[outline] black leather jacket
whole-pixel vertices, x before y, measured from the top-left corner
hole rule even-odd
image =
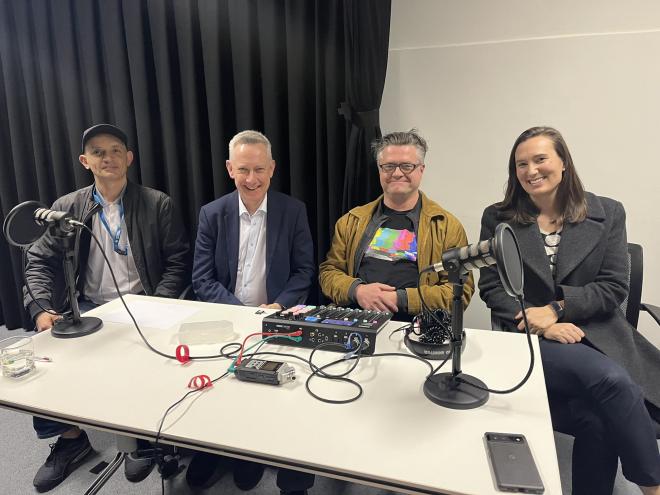
[[[128,181],[123,198],[126,226],[132,253],[145,294],[163,297],[177,297],[189,282],[190,274],[190,255],[188,238],[180,217],[171,200],[165,193]],[[64,281],[63,265],[64,249],[62,242],[48,232],[31,246],[27,254],[27,264],[25,278],[35,296],[44,307],[64,311],[68,305]],[[100,211],[100,206],[92,197],[92,186],[88,186],[57,199],[52,206],[53,210],[66,211],[91,228],[93,215]],[[76,257],[74,263],[77,273],[77,289],[81,294],[84,282],[91,237],[85,229],[79,229],[75,237]],[[24,289],[24,304],[33,320],[42,310]]]

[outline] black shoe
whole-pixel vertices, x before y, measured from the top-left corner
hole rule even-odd
[[[308,491],[306,489],[304,490],[297,490],[293,491],[283,490],[280,491],[280,495],[308,495]]]
[[[215,484],[229,469],[231,464],[231,459],[226,457],[203,452],[196,452],[193,456],[188,467],[186,474],[186,481],[191,488],[208,488]]]
[[[91,445],[85,432],[81,431],[80,435],[76,438],[72,439],[66,439],[59,437],[55,444],[50,445],[51,451],[44,464],[40,467],[33,480],[33,484],[38,492],[44,492],[50,490],[62,482],[92,450]]]
[[[240,460],[235,460],[233,475],[234,481],[237,488],[246,491],[253,489],[258,484],[262,477],[264,472],[264,465],[253,462]]]
[[[152,455],[141,456],[136,452],[132,452],[126,456],[124,460],[125,472],[125,476],[128,481],[135,483],[142,481],[151,473],[155,465],[155,457]]]

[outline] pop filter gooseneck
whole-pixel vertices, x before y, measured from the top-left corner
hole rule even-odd
[[[74,247],[76,230],[80,224],[71,217],[69,213],[46,209],[42,204],[36,201],[26,201],[14,207],[7,216],[3,224],[3,232],[8,242],[14,246],[26,249],[43,236],[47,229],[55,239],[59,239],[64,246],[64,271],[65,283],[71,307],[71,316],[64,317],[54,322],[51,333],[54,337],[63,338],[74,338],[94,333],[102,327],[102,321],[95,317],[81,317],[78,305],[75,283],[74,255],[75,251]],[[24,281],[29,290],[28,282],[24,273]]]
[[[505,291],[511,296],[519,299],[523,299],[523,266],[519,248],[514,232],[508,224],[500,223],[496,228],[495,234],[492,239],[460,248],[454,248],[443,253],[441,262],[426,268],[424,271],[447,271],[449,280],[453,287],[452,312],[452,371],[433,375],[427,378],[424,384],[424,392],[427,398],[437,404],[451,409],[469,409],[481,406],[488,400],[489,394],[488,389],[482,381],[461,371],[461,352],[463,336],[463,286],[470,270],[496,265]]]

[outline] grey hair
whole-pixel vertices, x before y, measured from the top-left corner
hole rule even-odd
[[[229,148],[229,159],[232,160],[233,151],[236,146],[242,144],[263,144],[266,148],[267,154],[269,159],[272,159],[271,143],[266,136],[259,132],[254,130],[245,130],[238,133],[230,140],[228,148]]]
[[[419,161],[423,164],[428,147],[426,140],[418,134],[418,130],[414,128],[407,131],[399,131],[390,133],[376,139],[372,142],[371,147],[374,157],[378,163],[383,150],[388,146],[405,146],[410,145],[416,148]]]

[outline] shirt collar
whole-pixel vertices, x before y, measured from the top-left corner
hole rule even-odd
[[[96,187],[97,186],[93,186],[93,190],[92,194],[100,199],[100,203],[102,207],[106,207],[112,205],[118,204],[123,201],[123,196],[126,190],[126,184],[117,198],[114,202],[108,202]]]
[[[255,212],[255,216],[259,212],[267,213],[267,192],[262,202]],[[239,217],[245,214],[250,215],[242,200],[239,193],[238,197],[239,201]]]

